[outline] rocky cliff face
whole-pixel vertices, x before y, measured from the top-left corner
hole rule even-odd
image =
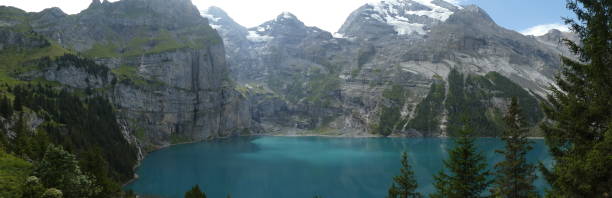
[[[243,92],[251,96],[254,118],[270,131],[279,129],[341,135],[370,134],[421,136],[448,136],[459,126],[461,117],[467,116],[469,124],[476,125],[479,135],[494,136],[503,126],[501,118],[511,97],[519,97],[531,125],[535,125],[543,116],[537,102],[546,94],[547,88],[559,66],[559,52],[566,50],[560,45],[550,45],[551,38],[538,38],[527,36],[499,27],[485,11],[475,6],[461,7],[441,0],[387,0],[378,3],[366,4],[351,14],[336,36],[315,27],[307,27],[290,13],[283,13],[275,19],[245,31],[226,14],[217,8],[213,11],[203,12],[204,16],[219,22],[214,25],[228,43],[236,42],[241,44],[226,45],[227,51],[238,51],[248,49],[247,58],[228,57],[234,75],[243,87]]]
[[[43,79],[57,82],[77,90],[95,91],[111,100],[119,114],[119,119],[128,140],[148,150],[173,143],[259,132],[260,124],[266,132],[299,133],[314,133],[336,135],[363,135],[448,136],[459,127],[464,116],[480,135],[495,136],[503,126],[501,117],[510,98],[519,97],[528,122],[533,126],[543,118],[538,105],[560,64],[558,54],[570,55],[558,41],[572,35],[554,31],[542,37],[525,36],[498,26],[483,10],[475,6],[462,7],[440,0],[389,0],[364,5],[353,13],[335,36],[319,28],[307,26],[291,13],[285,13],[257,27],[247,28],[240,26],[219,8],[213,7],[201,12],[187,0],[124,0],[112,3],[94,0],[87,10],[75,15],[68,15],[54,7],[38,13],[26,13],[17,9],[3,8],[0,17],[0,49],[13,49],[17,46],[46,49],[55,53],[73,53],[96,61],[83,68],[69,61],[55,63],[38,68],[30,67],[14,68],[16,77],[27,81]]]
[[[146,150],[150,150],[174,143],[203,140],[211,138],[250,134],[257,131],[257,125],[252,121],[248,102],[240,92],[236,91],[234,82],[230,80],[224,45],[217,32],[210,27],[207,19],[203,18],[195,6],[188,0],[124,0],[112,3],[105,1],[94,0],[89,8],[76,15],[67,15],[57,8],[47,9],[39,13],[26,13],[18,10],[27,20],[21,21],[44,41],[51,41],[45,44],[67,49],[66,53],[74,53],[96,61],[88,64],[105,67],[104,72],[93,72],[84,67],[79,67],[83,62],[74,63],[69,61],[56,63],[17,75],[21,80],[32,80],[40,78],[50,81],[55,81],[71,88],[98,92],[111,100],[118,112],[119,120],[128,134],[128,139]],[[24,45],[16,36],[3,37],[3,45]],[[10,25],[11,21],[2,19],[4,25]]]

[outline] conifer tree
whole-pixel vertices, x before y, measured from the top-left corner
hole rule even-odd
[[[551,188],[547,196],[552,197],[612,197],[612,121],[612,2],[608,0],[568,0],[567,7],[576,14],[576,19],[566,19],[566,23],[571,26],[572,31],[578,34],[580,42],[576,43],[566,39],[565,41],[573,52],[578,56],[579,60],[563,57],[562,74],[555,79],[558,87],[551,87],[552,92],[548,97],[548,103],[544,104],[544,110],[549,120],[541,126],[545,134],[546,142],[555,161],[554,165],[549,169],[540,164],[542,171]]]
[[[487,178],[490,174],[488,170],[486,170],[487,166],[485,157],[480,153],[478,152],[474,143],[474,138],[470,136],[472,132],[464,126],[459,132],[459,137],[454,140],[456,144],[453,149],[449,151],[449,159],[444,161],[445,168],[449,170],[451,174],[447,174],[445,171],[441,171],[436,175],[434,176],[435,180],[434,186],[437,190],[429,197],[436,198],[475,198],[486,197],[483,195],[491,183],[491,181]]]
[[[13,113],[13,109],[12,104],[11,104],[9,99],[8,99],[5,94],[0,101],[0,116],[1,116],[8,119]]]
[[[400,169],[400,175],[394,177],[393,179],[394,181],[388,192],[388,198],[415,198],[422,197],[421,193],[416,192],[418,185],[414,175],[414,173],[409,163],[408,158],[408,154],[404,151],[401,156],[401,163],[402,167]]]
[[[513,98],[508,110],[507,114],[504,118],[506,125],[502,138],[505,143],[504,150],[497,150],[496,152],[504,155],[504,160],[495,165],[496,175],[492,192],[495,197],[512,198],[526,198],[539,196],[534,187],[533,183],[536,178],[535,171],[535,166],[527,162],[526,155],[532,148],[530,140],[527,139],[528,130],[521,114],[521,110],[517,98]]]
[[[185,198],[206,198],[206,196],[204,192],[202,192],[199,186],[200,185],[196,185],[190,190],[185,193]]]
[[[12,148],[11,150],[16,154],[22,157],[29,158],[31,158],[32,152],[31,135],[31,131],[30,131],[24,116],[23,113],[20,113],[17,121],[13,127],[13,131],[15,132],[15,137],[13,141]]]

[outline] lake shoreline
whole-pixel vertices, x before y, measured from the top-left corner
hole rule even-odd
[[[223,197],[231,192],[232,196],[241,197],[259,193],[260,197],[287,197],[293,193],[317,194],[329,197],[338,197],[336,190],[326,190],[329,185],[337,186],[357,198],[378,197],[388,188],[387,184],[399,167],[398,159],[402,151],[409,151],[414,160],[414,166],[418,173],[417,177],[421,185],[421,191],[428,193],[432,190],[432,176],[442,168],[442,161],[449,154],[445,151],[452,146],[453,139],[445,138],[392,138],[342,137],[316,134],[302,135],[261,134],[256,136],[246,136],[205,140],[195,144],[184,143],[158,152],[152,152],[142,162],[137,171],[139,177],[122,189],[131,190],[140,195],[157,195],[171,197],[178,197],[188,190],[189,185],[201,184],[212,197]],[[503,141],[498,138],[477,138],[475,145],[487,156],[488,164],[492,165],[503,157],[494,151],[504,147]],[[544,141],[533,140],[535,149],[528,155],[531,161],[545,160],[545,164],[551,163]],[[273,187],[269,189],[286,189],[281,192],[261,190],[258,186]],[[355,185],[354,182],[364,182],[368,185]],[[216,178],[229,178],[222,181]],[[543,180],[537,185],[542,186]]]
[[[404,138],[408,139],[429,138],[442,138],[446,139],[451,137],[412,137],[397,135],[384,136],[372,134],[361,134],[355,133],[347,135],[330,135],[311,133],[293,134],[271,133],[266,133],[262,134],[246,135],[232,136],[220,137],[209,139],[193,141],[170,144],[162,146],[144,154],[142,158],[138,160],[137,164],[133,167],[134,175],[131,179],[123,184],[122,187],[125,187],[130,184],[136,181],[140,177],[136,172],[139,167],[141,166],[141,162],[146,158],[146,156],[152,153],[175,146],[205,142],[228,139],[238,137],[310,137],[333,138]],[[527,137],[528,139],[537,140],[544,140],[544,137]],[[481,138],[495,138],[493,137],[478,137]]]

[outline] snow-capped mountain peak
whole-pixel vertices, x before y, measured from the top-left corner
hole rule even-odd
[[[400,35],[409,35],[415,33],[421,35],[427,34],[430,25],[437,23],[446,21],[453,13],[461,8],[461,7],[446,1],[438,0],[384,0],[377,3],[368,3],[369,9],[372,11],[370,17],[383,23],[393,26],[396,32]]]
[[[220,29],[222,26],[224,22],[223,20],[229,18],[225,12],[221,9],[217,7],[212,6],[208,8],[203,10],[200,10],[200,15],[205,18],[209,19],[209,25],[215,29]]]
[[[291,13],[289,12],[283,12],[276,18],[279,19],[297,19],[297,17]]]

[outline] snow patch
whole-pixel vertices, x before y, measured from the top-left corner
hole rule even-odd
[[[394,27],[394,28],[399,35],[408,35],[414,33],[422,35],[427,34],[426,24],[417,23],[407,18],[407,16],[423,16],[442,22],[446,21],[454,12],[446,8],[437,5],[433,3],[433,0],[384,0],[378,3],[368,3],[372,8],[375,13],[368,16],[381,22],[386,23]],[[426,9],[414,10],[409,10],[409,7],[414,7],[418,4],[427,8]]]
[[[345,35],[344,35],[340,33],[336,32],[337,33],[333,33],[332,36],[335,38],[346,38]]]
[[[218,30],[222,28],[222,26],[220,25],[213,24],[209,24],[213,29],[217,29]]]
[[[253,42],[268,42],[274,38],[274,37],[269,36],[265,35],[260,35],[258,32],[254,31],[248,31],[247,39]]]
[[[212,22],[216,22],[215,23],[219,21],[222,18],[216,17],[215,16],[208,13],[207,10],[205,10],[200,12],[201,16],[208,19]]]
[[[294,15],[288,12],[283,12],[282,14],[283,18],[288,19],[296,18],[294,16]]]
[[[407,20],[402,20],[401,16],[396,18],[388,17],[386,21],[387,21],[387,23],[393,26],[396,32],[400,35],[408,35],[414,32],[421,35],[425,35],[427,32],[425,29],[425,25],[423,24],[415,23],[411,23]]]

